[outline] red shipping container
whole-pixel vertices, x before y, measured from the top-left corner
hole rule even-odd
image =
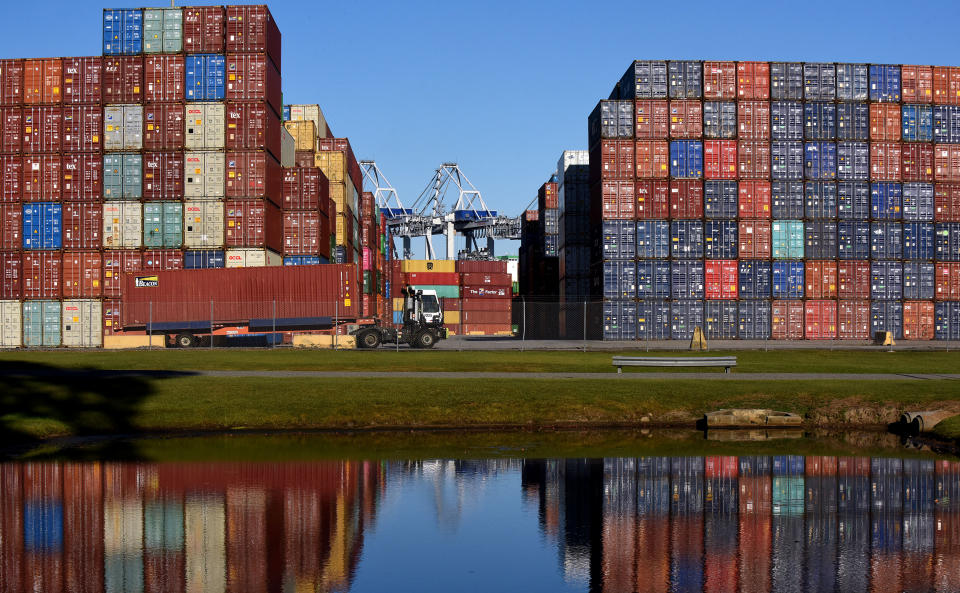
[[[602,216],[603,220],[626,219],[635,219],[635,187],[632,181],[603,181],[602,186]]]
[[[507,274],[507,262],[500,260],[487,261],[477,260],[458,260],[456,263],[457,272],[464,273]]]
[[[103,255],[103,266],[104,270],[103,281],[104,296],[116,298],[121,296],[124,274],[138,272],[143,269],[142,252],[134,250],[104,250]]]
[[[704,474],[707,479],[730,478],[737,478],[739,474],[738,468],[739,462],[739,458],[735,456],[706,456],[704,459]]]
[[[318,253],[321,234],[320,229],[321,222],[319,213],[315,211],[285,211],[283,215],[283,255],[314,255]]]
[[[884,141],[899,142],[901,138],[901,113],[900,104],[871,103],[869,109],[870,133],[870,139],[873,141]]]
[[[184,97],[185,77],[185,63],[183,55],[147,55],[144,59],[144,73],[145,87],[143,96],[146,103],[172,103],[183,101]]]
[[[22,150],[23,116],[22,108],[18,107],[4,107],[0,109],[0,153],[19,154]]]
[[[737,140],[708,140],[703,143],[704,175],[706,179],[737,179]]]
[[[229,247],[264,247],[280,253],[285,243],[284,238],[284,220],[279,208],[267,200],[261,199],[232,199],[225,202],[225,244]]]
[[[331,227],[331,218],[327,216],[321,211],[320,214],[320,238],[318,250],[318,254],[324,258],[331,259],[331,240],[334,234],[335,229]]]
[[[0,299],[17,300],[23,298],[23,290],[22,283],[23,269],[21,255],[19,252],[6,251],[0,251]]]
[[[59,154],[50,154],[48,155],[28,155],[23,157],[22,174],[22,200],[26,202],[49,201],[60,201],[62,197],[61,188],[62,166],[62,160]]]
[[[461,298],[468,300],[474,298],[479,298],[500,299],[512,297],[512,287],[467,286],[461,288]]]
[[[960,104],[960,68],[955,67],[933,66],[933,102],[937,104],[945,104],[956,105]]]
[[[770,96],[770,85],[769,62],[737,62],[737,92],[738,98],[742,101],[746,100],[750,101],[755,100],[768,101]]]
[[[795,340],[803,338],[804,316],[804,305],[803,301],[783,300],[774,300],[771,304],[771,312],[772,338],[776,340]]]
[[[161,249],[144,250],[142,260],[142,271],[150,273],[183,269],[183,251],[179,250]],[[123,285],[126,291],[129,287],[129,282]]]
[[[806,287],[805,294],[807,298],[820,299],[826,299],[837,298],[838,294],[838,269],[837,262],[833,260],[808,260],[805,264],[805,280]]]
[[[771,167],[771,157],[770,146],[768,142],[760,141],[740,141],[738,145],[738,151],[737,156],[739,173],[739,177],[743,179],[758,178],[764,179],[770,177]]]
[[[732,100],[737,98],[738,90],[737,63],[730,61],[724,62],[708,61],[703,63],[703,91],[704,99],[711,100]]]
[[[809,300],[805,302],[805,328],[804,337],[807,339],[836,339],[837,335],[837,302],[830,300]]]
[[[935,264],[935,284],[936,288],[935,295],[936,300],[941,301],[960,300],[960,263],[951,263],[939,262]]]
[[[694,219],[703,217],[703,183],[698,180],[675,180],[669,182],[670,219]]]
[[[624,177],[631,179],[635,177],[640,178],[667,178],[669,174],[669,143],[664,141],[641,141],[636,143],[636,175],[632,173]]]
[[[309,167],[314,167],[316,162],[315,159],[315,153],[312,151],[295,151],[295,166],[300,168]]]
[[[412,272],[404,274],[404,283],[412,285],[435,285],[460,286],[460,276],[457,272],[452,273],[434,272]]]
[[[635,136],[637,140],[661,140],[669,138],[669,109],[667,100],[638,100],[635,104],[636,127]]]
[[[932,144],[908,144],[902,144],[901,153],[901,170],[903,181],[934,182],[934,148]]]
[[[743,220],[739,222],[738,235],[738,254],[741,259],[767,259],[771,257],[772,245],[772,222],[768,220]]]
[[[871,169],[870,178],[874,181],[901,181],[901,144],[896,142],[870,142],[870,159]]]
[[[538,205],[540,209],[554,209],[559,208],[557,189],[558,184],[554,182],[546,182],[538,189]]]
[[[281,155],[281,124],[279,116],[262,102],[247,102],[243,103],[229,103],[226,107],[226,132],[225,145],[227,150],[266,150],[279,159]]]
[[[742,140],[769,140],[771,132],[770,129],[770,103],[766,101],[743,101],[738,104],[737,114],[738,126],[738,137]]]
[[[18,203],[0,203],[0,237],[0,250],[9,251],[19,250],[22,246],[22,205]]]
[[[164,103],[144,106],[143,127],[143,144],[144,150],[155,151],[173,150],[178,151],[184,149],[184,132],[185,128],[184,107],[183,103]]]
[[[590,158],[591,162],[595,161],[601,163],[600,171],[601,179],[606,180],[618,179],[617,158],[617,140],[602,140],[594,150],[594,154],[599,153],[595,158],[592,154]]]
[[[226,185],[225,192],[227,198],[247,198],[266,197],[279,206],[282,202],[282,172],[279,162],[271,155],[263,151],[240,151],[226,153]]]
[[[225,31],[225,12],[223,6],[211,6],[207,7],[183,7],[183,48],[185,54],[202,53],[224,53]]]
[[[23,299],[61,299],[62,262],[61,253],[57,251],[28,251],[23,253],[22,279],[23,283]]]
[[[939,183],[935,185],[935,220],[938,222],[960,222],[960,185],[956,184],[941,184]]]
[[[461,324],[490,324],[511,325],[511,311],[491,311],[463,310],[460,315],[461,319]]]
[[[751,218],[758,219],[771,217],[771,203],[772,197],[770,181],[748,180],[741,180],[738,185],[738,216],[741,218]]]
[[[837,296],[841,299],[870,299],[871,271],[869,261],[838,261],[837,266]]]
[[[103,164],[101,153],[76,153],[72,154],[64,154],[61,161],[62,179],[61,191],[63,202],[72,201],[76,202],[83,201],[87,202],[98,201],[102,199]]]
[[[738,295],[738,262],[734,260],[708,260],[704,261],[705,269],[705,293],[707,299],[736,299]]]
[[[62,209],[62,243],[63,249],[77,250],[88,249],[98,249],[102,247],[103,205],[99,203],[64,203]]]
[[[102,104],[126,104],[143,102],[144,72],[144,61],[143,56],[104,56],[103,65]]]
[[[97,105],[101,104],[102,92],[103,62],[100,55],[90,57],[81,57],[63,58],[63,104],[68,105],[88,104]]]
[[[267,6],[263,5],[234,5],[226,7],[226,52],[248,52],[265,53],[273,61],[278,71],[282,68],[281,59],[281,36],[280,31]]]
[[[935,180],[939,182],[960,182],[960,144],[936,144],[934,148]]]
[[[75,298],[99,298],[102,293],[102,259],[99,251],[65,251],[63,255],[63,282],[62,295],[64,299]]]
[[[121,301],[118,299],[106,299],[102,301],[103,327],[104,335],[115,335],[121,333],[121,315],[120,311]]]
[[[639,147],[635,147],[634,141],[629,140],[621,140],[617,142],[617,178],[624,180],[631,180],[635,178],[634,167],[639,161],[635,159],[635,152],[639,158]]]
[[[79,152],[99,152],[102,147],[101,143],[103,123],[103,109],[97,105],[77,105],[62,107],[62,149],[64,153]]]
[[[281,77],[278,69],[264,54],[250,53],[227,53],[226,58],[226,74],[225,97],[227,101],[252,101],[265,102],[271,106],[276,114],[282,113]]]
[[[24,59],[24,87],[23,100],[25,104],[32,105],[38,104],[53,105],[58,105],[62,103],[63,73],[63,64],[61,58],[46,58],[42,59]]]
[[[838,317],[838,338],[845,340],[870,340],[870,326],[871,322],[870,305],[869,300],[839,300],[837,305]]]
[[[508,298],[464,298],[460,300],[460,310],[469,311],[511,311],[512,307],[512,301]]]
[[[688,101],[670,101],[669,106],[670,128],[670,137],[676,139],[696,139],[702,137],[702,103],[699,101]]]
[[[903,103],[913,104],[922,103],[931,103],[933,100],[933,69],[929,66],[903,65],[901,68],[901,95]]]
[[[29,154],[61,152],[62,148],[61,134],[62,130],[62,107],[44,106],[46,107],[25,107],[23,111],[23,152]]]
[[[903,338],[907,340],[933,340],[935,336],[934,326],[935,307],[933,302],[923,301],[905,301],[903,304]]]
[[[184,158],[182,152],[145,152],[142,159],[143,187],[143,198],[150,200],[175,200],[182,199],[184,195],[183,179],[184,169]]]
[[[468,273],[461,274],[461,283],[465,286],[512,286],[512,278],[510,274],[502,273]]]
[[[23,102],[24,64],[24,59],[2,59],[0,62],[0,105],[9,106],[20,106]]]
[[[0,155],[0,180],[2,180],[2,186],[0,186],[0,201],[5,202],[21,202],[21,184],[23,165],[23,159],[21,156],[9,155]]]
[[[461,332],[465,335],[508,335],[512,334],[512,325],[508,322],[501,323],[487,323],[461,324]]]

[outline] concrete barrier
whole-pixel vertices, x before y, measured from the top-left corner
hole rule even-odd
[[[164,348],[165,335],[109,335],[103,337],[103,349],[129,349],[153,347],[156,348]]]
[[[298,334],[293,336],[293,345],[295,348],[340,349],[356,349],[356,340],[355,336],[337,336],[335,341],[334,336],[319,334]]]

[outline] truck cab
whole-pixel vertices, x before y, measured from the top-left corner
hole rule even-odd
[[[431,325],[442,325],[443,317],[443,313],[438,296],[435,290],[423,290],[421,295],[422,313],[425,323]]]

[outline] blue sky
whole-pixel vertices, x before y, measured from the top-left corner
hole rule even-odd
[[[937,64],[958,65],[954,24],[960,16],[960,4],[953,2],[820,1],[790,2],[656,2],[609,0],[605,2],[422,2],[326,2],[286,0],[269,5],[283,33],[283,73],[285,103],[320,103],[336,136],[349,136],[359,158],[374,158],[407,203],[415,200],[442,161],[457,161],[491,207],[511,215],[520,213],[554,170],[563,149],[586,149],[586,117],[599,99],[604,98],[634,58],[799,60]],[[101,3],[52,1],[41,3],[6,3],[0,30],[0,53],[4,58],[99,54]],[[517,244],[503,244],[499,252],[516,252]],[[190,4],[217,4],[194,0]]]

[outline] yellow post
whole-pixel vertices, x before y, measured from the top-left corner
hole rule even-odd
[[[707,351],[708,348],[704,333],[701,327],[697,326],[695,329],[690,345],[690,350],[695,351]]]

